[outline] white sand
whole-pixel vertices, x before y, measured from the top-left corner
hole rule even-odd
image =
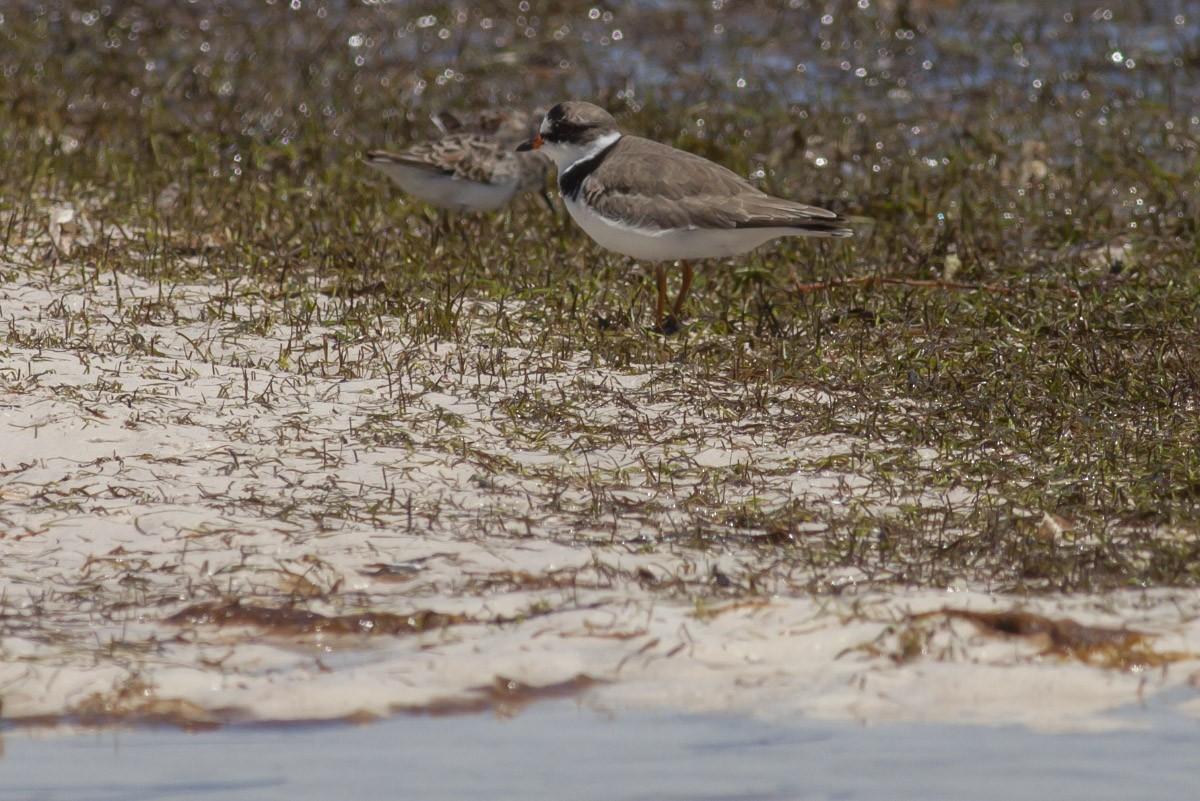
[[[893,659],[906,613],[943,608],[1014,609],[1156,633],[1155,650],[1200,652],[1200,596],[1193,592],[1129,592],[1098,597],[1008,598],[984,591],[880,590],[853,573],[820,578],[843,589],[835,599],[806,592],[811,575],[770,568],[770,556],[688,548],[689,504],[894,504],[872,490],[868,475],[811,469],[814,459],[870,445],[805,435],[792,390],[778,392],[757,415],[731,418],[722,402],[743,389],[706,381],[671,362],[618,371],[594,367],[589,353],[555,354],[490,346],[487,305],[470,308],[464,343],[407,340],[398,321],[381,321],[370,337],[319,326],[291,328],[286,308],[222,286],[161,286],[110,273],[84,284],[80,267],[8,269],[0,292],[0,448],[0,693],[4,718],[55,720],[105,708],[197,720],[341,718],[468,698],[500,677],[538,686],[583,675],[605,681],[583,694],[588,704],[655,706],[779,717],[797,714],[840,719],[1017,722],[1044,729],[1100,729],[1137,724],[1126,711],[1151,696],[1196,715],[1200,660],[1139,673],[1094,667],[1041,654],[1035,645],[983,635],[965,621],[929,620],[926,648],[902,664]],[[164,619],[192,603],[234,597],[265,606],[295,605],[333,616],[361,611],[461,613],[481,622],[407,636],[286,636],[257,629],[177,626]],[[761,572],[770,594],[763,604],[697,604],[695,599],[715,566],[734,581]],[[963,497],[929,496],[923,504],[960,503]]]

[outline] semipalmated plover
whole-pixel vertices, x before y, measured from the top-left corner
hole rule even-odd
[[[420,143],[400,152],[373,150],[367,152],[365,162],[387,175],[407,193],[443,209],[464,212],[477,212],[497,210],[507,205],[520,193],[535,189],[545,189],[545,178],[549,163],[545,155],[534,153],[515,153],[499,142],[474,134],[457,134],[434,141]]]
[[[517,150],[546,152],[558,167],[558,184],[568,213],[593,240],[608,249],[635,259],[655,262],[658,294],[655,318],[661,331],[675,329],[693,277],[690,260],[725,257],[744,253],[776,238],[786,236],[846,237],[853,235],[845,217],[831,211],[770,196],[731,171],[700,156],[640,137],[621,134],[615,119],[605,110],[588,102],[567,101],[548,110],[536,135]],[[666,276],[661,262],[682,260],[682,285],[667,317]]]

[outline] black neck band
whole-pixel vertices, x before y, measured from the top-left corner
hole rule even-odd
[[[617,139],[601,151],[585,159],[578,161],[560,173],[558,181],[561,195],[565,199],[573,201],[577,200],[585,179],[598,168],[606,156],[621,139]]]

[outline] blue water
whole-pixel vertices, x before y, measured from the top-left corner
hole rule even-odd
[[[764,723],[739,718],[623,712],[609,718],[565,701],[540,704],[507,721],[485,716],[445,718],[405,717],[365,726],[336,725],[225,729],[191,735],[177,730],[139,730],[36,739],[21,731],[6,732],[0,770],[0,800],[9,801],[117,801],[236,799],[248,801],[356,799],[432,799],[480,801],[706,799],[946,799],[1092,801],[1143,799],[1195,799],[1200,797],[1200,722],[1171,713],[1129,712],[1146,729],[1105,734],[1038,734],[1019,727],[971,727],[925,724],[859,726],[811,721]]]

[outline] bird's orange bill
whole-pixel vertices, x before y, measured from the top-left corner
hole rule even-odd
[[[520,152],[540,149],[543,143],[543,140],[540,134],[533,136],[532,139],[522,143],[515,149]]]

